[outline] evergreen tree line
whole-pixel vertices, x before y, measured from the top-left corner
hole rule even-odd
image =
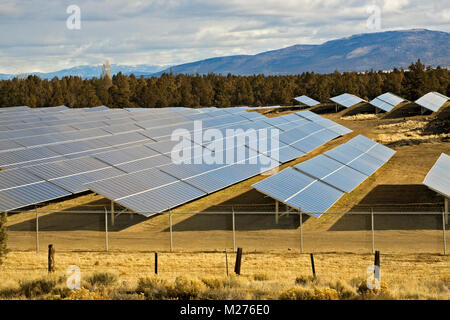
[[[146,78],[124,75],[120,73],[110,78],[83,79],[73,76],[60,79],[43,80],[36,76],[29,76],[24,79],[15,78],[11,80],[0,81],[0,107],[25,105],[31,107],[47,107],[63,105],[73,108],[91,107],[105,105],[111,108],[144,107],[152,108],[159,107],[206,107],[211,106],[226,107],[242,105],[254,106],[269,105],[290,105],[294,96],[307,95],[321,102],[327,102],[329,98],[346,92],[354,94],[365,99],[371,99],[385,92],[391,92],[412,101],[431,91],[437,91],[448,96],[450,95],[450,73],[449,69],[425,67],[419,60],[406,70],[395,68],[392,72],[372,71],[363,73],[349,72],[341,73],[337,71],[331,74],[319,74],[308,72],[297,75],[273,76],[256,75],[252,76],[222,75],[213,74],[203,75],[182,75],[164,74],[159,77]]]

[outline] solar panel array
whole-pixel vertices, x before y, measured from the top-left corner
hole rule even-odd
[[[297,165],[292,168],[288,168],[276,174],[253,185],[255,189],[287,205],[317,218],[334,205],[344,194],[352,191],[392,157],[395,151],[360,135],[320,156],[318,156]]]
[[[438,92],[429,92],[415,101],[415,103],[426,109],[436,112],[448,101],[450,100],[450,98]]]
[[[444,153],[442,153],[434,165],[430,170],[422,183],[432,190],[443,195],[444,196],[450,199],[450,156]]]
[[[378,108],[387,112],[391,111],[391,110],[404,101],[406,100],[392,93],[388,92],[378,96],[369,102],[372,105]]]
[[[300,156],[349,130],[333,122],[309,112],[302,112],[270,119],[256,112],[248,112],[246,107],[221,109],[215,108],[191,109],[185,108],[143,109],[110,109],[104,106],[88,109],[72,109],[61,107],[34,109],[26,107],[0,109],[0,167],[6,170],[0,172],[0,211],[9,211],[90,190],[94,190],[134,211],[148,215],[166,210],[254,176]],[[173,165],[173,149],[179,142],[171,141],[171,136],[178,128],[191,134],[191,152],[187,158],[198,159],[197,149],[210,151],[210,156],[215,159],[220,150],[235,149],[236,158],[223,164],[193,164]],[[233,136],[236,140],[235,146],[229,146],[226,139],[216,141],[213,148],[210,141],[196,141],[196,135],[204,136],[211,128],[222,134],[231,129],[238,129]],[[275,135],[256,139],[246,134],[248,129],[269,129]],[[260,141],[268,142],[268,148],[260,148]],[[282,139],[290,143],[278,141]]]
[[[320,103],[320,102],[313,99],[305,95],[300,96],[295,98],[293,98],[297,101],[301,103],[310,107],[321,104]]]
[[[330,100],[341,106],[348,108],[358,104],[362,102],[366,102],[366,100],[360,98],[354,95],[347,93],[346,93],[330,98]]]

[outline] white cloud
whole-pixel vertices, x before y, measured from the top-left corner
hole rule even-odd
[[[33,0],[0,0],[0,73],[32,71],[51,71],[80,64],[100,64],[107,58],[117,64],[155,64],[164,65],[188,62],[220,55],[251,54],[298,44],[314,44],[359,33],[372,32],[366,28],[367,8],[371,4],[379,5],[381,9],[382,28],[386,30],[416,28],[426,28],[450,31],[449,12],[444,3],[437,0],[396,0],[352,1],[334,0],[231,0],[227,1],[209,0],[132,0],[128,1],[110,0],[89,1],[85,0]],[[66,29],[66,7],[76,3],[81,9],[82,29],[73,31]]]

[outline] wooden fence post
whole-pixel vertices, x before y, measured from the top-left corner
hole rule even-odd
[[[238,275],[240,275],[241,269],[242,251],[242,248],[238,248],[237,251],[235,267],[235,273]]]
[[[228,262],[227,249],[225,249],[226,266],[226,274],[228,278],[229,275],[228,266]]]
[[[49,273],[53,273],[55,270],[55,259],[54,254],[55,256],[55,250],[52,244],[49,244],[48,249],[48,271]]]
[[[311,264],[312,268],[313,278],[316,279],[316,274],[315,270],[314,257],[312,252],[310,255],[311,260]]]

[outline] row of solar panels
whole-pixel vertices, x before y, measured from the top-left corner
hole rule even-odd
[[[99,127],[98,122],[84,122],[84,127],[73,131],[58,132],[58,130],[69,130],[67,126],[51,127],[46,127],[39,129],[30,129],[0,132],[0,140],[3,134],[18,137],[6,139],[0,141],[0,167],[7,168],[20,166],[24,163],[29,165],[31,161],[41,161],[50,158],[54,160],[61,159],[65,156],[93,150],[104,149],[129,143],[145,143],[170,139],[170,135],[173,130],[184,125],[192,125],[193,120],[186,118],[181,119],[173,117],[150,120],[143,122],[129,122],[119,125]],[[233,123],[237,123],[260,119],[268,119],[262,115],[254,112],[246,112],[242,115],[212,111],[208,119],[201,122],[204,127],[218,127]],[[88,126],[92,124],[92,129]]]
[[[280,172],[253,185],[256,190],[270,197],[302,212],[318,218],[338,201],[344,194],[352,191],[389,160],[394,155],[395,151],[360,135],[346,143],[316,157]]]
[[[333,122],[323,121],[325,119],[310,112],[300,112],[300,113],[277,118],[254,121],[248,119],[240,124],[225,123],[223,130],[232,128],[257,129],[265,128],[278,129],[280,143],[274,145],[270,144],[270,150],[255,150],[255,141],[251,136],[243,140],[245,159],[256,159],[255,163],[238,164],[243,161],[237,159],[231,164],[218,165],[174,166],[170,157],[174,142],[164,141],[149,143],[102,153],[92,153],[90,157],[84,157],[40,164],[17,169],[0,172],[0,207],[0,211],[7,211],[77,193],[88,190],[86,184],[92,182],[119,176],[119,182],[130,174],[164,166],[167,174],[177,177],[181,181],[169,186],[161,185],[164,197],[169,196],[166,189],[173,188],[177,190],[187,182],[197,184],[197,192],[190,195],[214,191],[258,174],[262,171],[278,166],[279,162],[285,162],[296,158],[332,139],[349,130]],[[170,199],[185,199],[192,187],[186,187],[186,191],[172,194]],[[166,210],[167,199],[148,198],[147,201],[164,203],[163,207],[159,207],[162,211]],[[128,203],[135,198],[126,197],[127,201],[125,206],[137,212],[143,211]],[[209,142],[204,142],[201,147],[206,150],[210,148]],[[120,189],[126,185],[120,183],[114,185]],[[189,132],[194,132],[195,127],[191,127]],[[235,135],[246,135],[244,131]],[[145,196],[153,194],[155,190]]]
[[[450,100],[447,96],[437,92],[430,92],[415,101],[415,103],[426,109],[436,112]],[[380,95],[368,102],[370,104],[381,110],[388,112],[406,100],[392,93],[388,92]],[[341,106],[348,108],[363,102],[367,102],[367,101],[351,94],[346,93],[330,98],[330,100]],[[294,99],[301,103],[310,107],[321,104],[319,102],[307,96],[303,95]]]

